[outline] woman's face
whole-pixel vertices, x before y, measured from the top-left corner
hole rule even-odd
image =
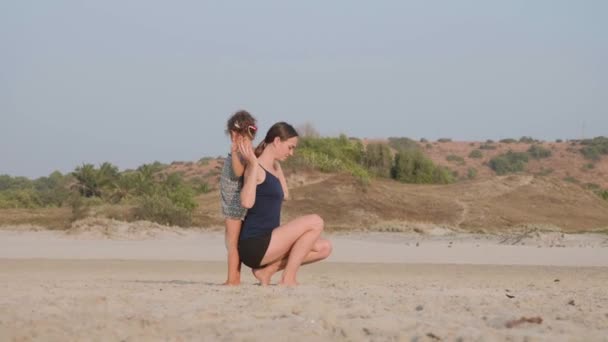
[[[279,141],[277,145],[277,159],[283,161],[285,160],[289,157],[293,155],[294,151],[297,146],[298,141],[298,137],[293,137],[283,141]]]

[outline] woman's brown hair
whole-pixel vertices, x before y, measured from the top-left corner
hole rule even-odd
[[[278,122],[273,125],[268,131],[264,140],[256,147],[255,151],[255,155],[259,157],[262,153],[267,145],[271,144],[278,136],[282,142],[293,137],[297,137],[298,135],[297,131],[289,124],[285,122]]]

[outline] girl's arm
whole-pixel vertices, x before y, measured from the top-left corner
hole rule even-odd
[[[245,166],[242,161],[238,151],[233,151],[231,155],[232,163],[232,168],[234,173],[236,177],[240,177],[243,176],[245,170]]]
[[[249,167],[245,168],[244,177],[244,181],[243,186],[240,193],[241,203],[243,207],[248,209],[254,206],[255,201],[257,184],[259,166],[258,168],[257,158],[254,153],[253,149],[250,144],[246,144],[240,141],[239,146],[239,151],[247,161]]]
[[[280,164],[277,160],[275,163],[275,169],[277,173],[278,177],[279,180],[283,190],[284,196],[284,200],[288,200],[289,198],[289,191],[288,189],[286,180]]]

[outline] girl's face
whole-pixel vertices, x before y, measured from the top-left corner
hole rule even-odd
[[[293,155],[294,151],[297,146],[298,141],[298,137],[293,137],[284,141],[280,141],[280,138],[277,138],[278,141],[276,147],[277,155],[277,159],[281,161],[285,160],[289,157]]]

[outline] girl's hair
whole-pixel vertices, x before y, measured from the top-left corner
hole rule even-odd
[[[249,136],[253,140],[255,137],[257,131],[256,120],[250,113],[244,110],[239,110],[230,117],[227,122],[226,134],[231,134],[229,133],[234,132],[243,136]]]
[[[268,131],[264,140],[256,147],[255,151],[255,155],[259,157],[262,153],[267,145],[271,144],[278,136],[282,142],[293,137],[297,137],[298,135],[297,131],[289,124],[285,122],[278,122],[273,125]]]

